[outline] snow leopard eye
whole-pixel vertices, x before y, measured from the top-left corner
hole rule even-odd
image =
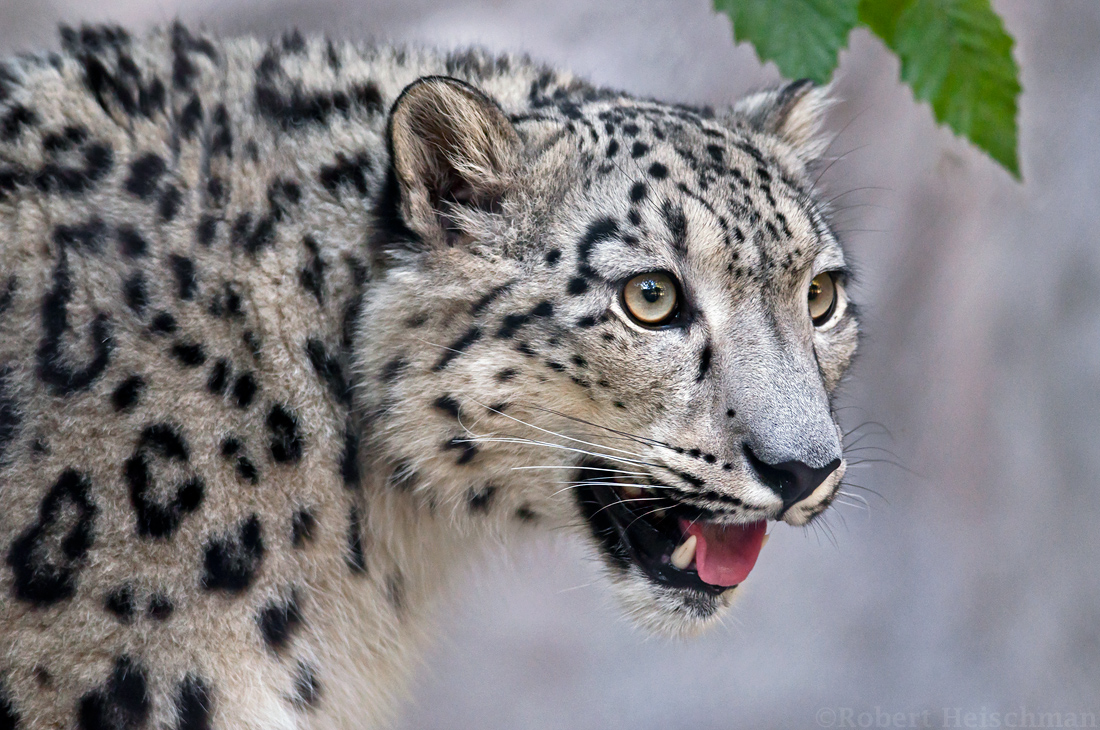
[[[817,276],[811,281],[808,293],[808,307],[809,313],[815,327],[820,327],[829,322],[836,310],[839,296],[839,288],[836,282],[835,274],[831,272],[825,272]]]
[[[676,283],[672,276],[664,272],[648,272],[629,279],[623,288],[623,302],[626,310],[638,323],[648,327],[660,326],[669,322],[677,315],[679,308],[679,297]]]

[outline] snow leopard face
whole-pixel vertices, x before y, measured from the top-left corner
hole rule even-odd
[[[483,94],[453,79],[429,78],[414,83],[395,103],[387,132],[392,162],[371,246],[378,275],[364,297],[356,355],[362,408],[390,486],[429,494],[432,506],[455,505],[465,520],[496,514],[574,529],[602,556],[611,582],[635,622],[664,633],[690,633],[719,615],[757,560],[769,520],[803,526],[826,510],[836,495],[846,466],[831,399],[856,349],[858,324],[846,291],[849,269],[806,172],[821,151],[816,141],[824,94],[805,81],[750,97],[724,116],[601,92],[541,97],[525,112],[508,115]]]

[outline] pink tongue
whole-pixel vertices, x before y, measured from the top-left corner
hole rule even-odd
[[[733,586],[741,583],[753,569],[763,545],[767,522],[761,521],[745,525],[725,525],[690,523],[681,519],[681,527],[687,534],[696,536],[697,541],[695,561],[699,578],[706,583],[718,586]]]

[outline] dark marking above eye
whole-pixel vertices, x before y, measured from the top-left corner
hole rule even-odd
[[[578,261],[586,264],[596,244],[602,241],[611,239],[617,236],[619,232],[618,224],[613,218],[603,217],[592,221],[588,226],[578,245]]]
[[[649,150],[649,146],[641,141],[635,141],[632,146],[631,153],[632,158],[636,159],[645,155]]]
[[[674,248],[679,251],[686,251],[687,247],[687,220],[682,207],[674,204],[666,200],[661,209],[671,238],[671,242]]]
[[[575,296],[581,295],[588,291],[589,285],[586,279],[578,276],[570,279],[567,290],[570,295]]]
[[[655,162],[650,165],[648,172],[650,176],[656,179],[665,179],[668,175],[668,170],[666,166],[659,162]]]

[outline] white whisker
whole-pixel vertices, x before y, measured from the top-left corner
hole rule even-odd
[[[559,469],[576,470],[580,467],[573,465],[545,465],[543,466],[523,466],[511,467],[511,470],[542,470]],[[630,476],[648,476],[648,472],[632,472],[624,470],[608,468],[584,467],[585,471],[593,471],[610,472]]]
[[[547,434],[570,441],[583,444],[595,448],[600,448],[621,453],[639,459],[643,458],[641,454],[634,453],[626,450],[586,441],[555,432],[526,422],[515,417],[474,400],[474,403],[490,411],[528,427]]]

